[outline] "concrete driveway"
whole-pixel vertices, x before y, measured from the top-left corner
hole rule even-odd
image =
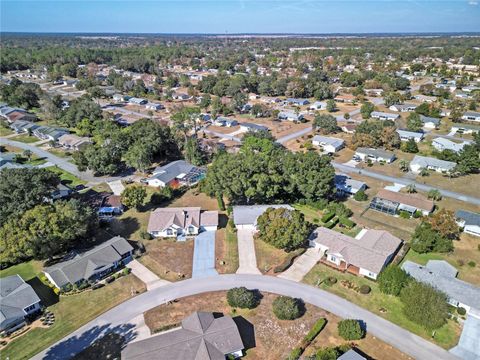
[[[155,288],[169,284],[170,282],[166,280],[161,279],[155,274],[138,261],[136,260],[131,260],[126,266],[131,269],[132,274],[138,278],[146,284],[147,290],[151,290]]]
[[[277,276],[282,278],[294,281],[301,281],[306,274],[310,271],[321,258],[323,256],[323,252],[319,249],[315,248],[308,248],[306,252],[296,259],[294,263],[284,272]]]
[[[475,315],[469,314],[464,324],[461,336],[458,345],[450,350],[450,352],[462,359],[467,360],[480,360],[480,317],[479,319],[480,314]]]
[[[238,245],[239,257],[239,267],[236,273],[239,274],[261,274],[257,267],[257,263],[253,236],[254,232],[253,230],[243,229],[239,229],[237,232]]]
[[[193,262],[192,271],[192,278],[204,277],[217,275],[218,273],[215,269],[215,237],[216,231],[204,231],[195,237],[194,244]]]

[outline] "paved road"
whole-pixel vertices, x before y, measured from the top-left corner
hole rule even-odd
[[[33,153],[40,157],[45,158],[49,162],[70,173],[74,175],[80,179],[90,183],[95,183],[108,182],[118,180],[122,177],[98,177],[94,176],[92,172],[82,172],[78,170],[77,166],[73,164],[66,159],[54,155],[47,151],[33,145],[12,140],[4,138],[0,138],[0,144],[13,146],[25,150],[29,150]]]
[[[459,193],[443,189],[419,183],[409,179],[397,177],[393,177],[368,170],[364,169],[360,169],[334,162],[331,163],[336,169],[340,170],[345,173],[355,173],[374,178],[379,180],[402,184],[407,185],[414,184],[416,188],[420,190],[427,191],[434,189],[439,190],[443,196],[452,198],[456,199],[476,205],[480,205],[480,198],[475,197]]]
[[[459,359],[447,351],[413,334],[366,310],[330,293],[308,285],[274,277],[257,275],[233,275],[229,274],[207,278],[191,279],[174,283],[154,289],[131,299],[110,310],[55,344],[50,348],[36,355],[33,359],[69,359],[99,338],[109,332],[114,331],[127,334],[131,341],[135,337],[133,320],[147,310],[166,302],[183,297],[206,292],[225,290],[235,287],[241,286],[262,291],[300,298],[306,302],[322,308],[342,318],[354,318],[364,321],[368,332],[403,352],[417,359],[423,360],[438,359]]]

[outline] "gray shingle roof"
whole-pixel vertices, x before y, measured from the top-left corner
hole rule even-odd
[[[480,214],[471,212],[464,210],[457,210],[455,214],[456,218],[463,219],[461,220],[465,221],[465,225],[475,225],[480,226]]]
[[[335,187],[339,190],[345,191],[351,193],[351,192],[355,192],[365,187],[366,187],[366,183],[356,180],[352,179],[348,176],[344,174],[336,174],[334,178]]]
[[[285,208],[291,210],[295,210],[289,205],[281,204],[283,205],[263,205],[241,206],[234,206],[233,211],[234,221],[235,225],[246,225],[250,224],[255,225],[258,217],[264,213],[268,208]]]
[[[437,273],[430,268],[415,263],[407,260],[402,266],[403,269],[418,281],[431,285],[443,292],[451,299],[476,309],[480,309],[480,288],[451,276],[445,276],[441,273]]]
[[[239,331],[233,319],[229,316],[225,316],[215,319],[212,313],[202,312],[195,312],[182,321],[182,327],[176,330],[167,332],[139,341],[130,343],[122,352],[122,359],[148,360],[152,359],[173,360],[224,360],[226,355],[243,349],[244,347]]]
[[[437,274],[447,277],[451,277],[454,278],[458,275],[458,270],[447,262],[443,260],[429,260],[426,265],[426,268]]]
[[[366,358],[357,353],[355,350],[351,349],[350,350],[340,356],[337,360],[366,360]]]
[[[440,122],[440,120],[436,118],[431,117],[427,117],[423,115],[420,115],[420,118],[423,123],[426,123],[431,122],[436,125],[438,125]]]
[[[410,161],[410,166],[414,165],[418,165],[422,167],[434,167],[448,170],[452,170],[456,165],[456,163],[454,162],[447,161],[434,158],[415,155],[415,156],[411,162]]]
[[[165,165],[160,167],[154,168],[153,175],[150,179],[158,179],[164,183],[168,183],[176,178],[182,174],[188,174],[193,170],[198,168],[183,160],[178,160]]]
[[[312,142],[317,142],[321,144],[331,145],[332,146],[336,148],[340,147],[344,144],[344,140],[339,138],[329,137],[317,135],[315,135],[312,140]]]
[[[359,147],[355,152],[378,157],[385,159],[391,159],[395,157],[395,153],[390,152],[380,149],[367,148]]]

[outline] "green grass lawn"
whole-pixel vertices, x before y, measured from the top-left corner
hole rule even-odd
[[[23,134],[18,136],[17,136],[12,139],[19,142],[28,143],[34,143],[39,141],[41,140],[33,136],[29,136],[28,134]]]
[[[225,245],[226,243],[226,252],[225,261],[227,266],[226,273],[235,273],[239,266],[238,242],[237,235],[229,225],[227,225],[226,229]]]
[[[27,262],[22,263],[12,266],[0,271],[0,278],[2,278],[17,274],[18,274],[26,281],[27,281],[35,277],[42,269],[42,263],[43,262],[39,261],[32,260]]]
[[[138,291],[144,291],[144,284],[138,279],[132,275],[128,275],[119,279],[112,283],[102,288],[92,291],[86,291],[76,295],[60,297],[60,301],[48,308],[55,314],[55,324],[49,328],[34,328],[10,343],[6,348],[2,350],[2,359],[10,358],[11,360],[28,359],[106,311],[131,297],[131,289],[132,287]]]
[[[350,301],[426,339],[436,343],[446,349],[448,349],[456,345],[461,331],[460,325],[449,319],[448,323],[436,331],[434,340],[430,332],[406,318],[403,312],[403,305],[399,298],[381,293],[376,282],[349,274],[340,272],[330,268],[322,264],[318,264],[304,277],[303,282],[313,285],[333,293]],[[358,286],[365,285],[370,286],[372,290],[370,294],[364,295],[341,285],[341,280],[349,280]],[[331,275],[339,280],[337,283],[331,286],[321,282]],[[387,311],[385,312],[379,311],[382,309]]]
[[[11,129],[3,127],[4,126],[0,126],[0,136],[7,136],[13,134],[13,131]]]
[[[88,182],[82,180],[78,178],[72,174],[58,167],[52,166],[53,167],[48,167],[47,170],[54,172],[60,175],[61,180],[69,185],[74,186],[80,185],[84,185]]]

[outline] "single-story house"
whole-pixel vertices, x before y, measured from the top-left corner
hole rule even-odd
[[[214,121],[214,125],[219,126],[233,127],[238,125],[238,121],[234,119],[223,117],[218,116]]]
[[[425,115],[420,115],[420,119],[423,123],[423,127],[427,129],[434,129],[438,127],[440,123],[440,120],[436,118],[424,116]]]
[[[352,134],[355,133],[357,125],[357,124],[352,123],[352,124],[349,123],[341,126],[341,130],[346,133]]]
[[[35,314],[41,310],[41,301],[32,286],[27,283],[17,274],[1,278],[0,279],[0,334],[4,333],[8,334],[20,328],[26,324],[26,318]]]
[[[17,133],[30,133],[28,132],[34,133],[32,132],[41,126],[36,124],[32,122],[24,120],[18,120],[10,124],[10,128]]]
[[[462,116],[462,120],[469,121],[471,121],[480,122],[480,112],[467,111],[469,112],[465,112]]]
[[[87,251],[80,253],[74,252],[70,254],[62,261],[44,269],[44,273],[48,280],[55,286],[60,289],[64,288],[68,285],[80,284],[85,281],[95,281],[100,279],[125,264],[132,260],[133,247],[123,237],[117,236]]]
[[[364,90],[368,97],[369,96],[381,96],[383,94],[384,90],[381,88],[377,88],[379,89],[366,89]]]
[[[456,164],[455,162],[441,160],[434,158],[415,155],[415,156],[409,165],[411,171],[415,173],[419,173],[424,168],[438,172],[447,173],[451,171],[455,168]]]
[[[385,189],[380,189],[370,204],[370,208],[379,211],[392,215],[396,215],[400,211],[405,211],[413,215],[416,211],[420,211],[424,215],[429,215],[434,209],[434,202],[422,195],[417,193],[411,194],[396,192]]]
[[[56,142],[62,136],[69,133],[68,129],[54,128],[46,126],[40,126],[33,131],[33,135],[40,139],[45,140],[55,141]]]
[[[327,104],[328,103],[320,101],[316,101],[307,108],[310,110],[326,110]]]
[[[100,219],[108,219],[114,216],[122,214],[124,210],[124,206],[121,201],[121,195],[106,195],[103,199],[100,207],[97,212]]]
[[[240,128],[244,131],[250,131],[254,132],[261,131],[269,131],[269,128],[265,126],[252,123],[248,123],[244,122],[245,123],[240,123]]]
[[[389,109],[393,111],[402,112],[410,112],[415,110],[417,106],[418,105],[413,104],[409,104],[405,103],[406,104],[395,104],[390,106]]]
[[[375,162],[384,161],[387,163],[389,163],[393,162],[396,158],[396,157],[394,153],[379,149],[367,148],[363,148],[361,147],[356,149],[355,156],[364,161],[370,160]]]
[[[281,204],[283,205],[241,205],[233,207],[233,215],[235,227],[240,230],[243,229],[254,230],[256,229],[257,221],[258,217],[264,213],[267,209],[272,208],[284,208],[290,210],[294,210],[294,208],[289,205]]]
[[[251,111],[252,107],[252,105],[247,103],[242,106],[241,107],[239,111],[241,112],[239,113],[247,113]]]
[[[215,231],[218,227],[218,211],[202,211],[200,207],[187,207],[183,208],[156,208],[150,215],[147,231],[154,237],[173,237],[198,235],[201,231]]]
[[[455,215],[457,224],[462,228],[464,232],[473,235],[480,237],[480,214],[464,210],[456,210]]]
[[[10,124],[18,120],[29,121],[34,121],[38,120],[36,116],[36,115],[25,112],[27,111],[21,110],[14,110],[6,115],[7,120]]]
[[[315,135],[312,140],[312,145],[319,147],[321,147],[325,152],[330,153],[334,153],[338,151],[344,147],[344,140],[339,138],[329,137],[317,135]]]
[[[298,121],[302,121],[304,118],[305,117],[301,114],[297,113],[293,111],[280,111],[278,114],[278,118],[279,120]]]
[[[435,102],[438,99],[434,96],[429,96],[421,94],[416,94],[418,95],[414,95],[414,99],[424,102],[429,103]]]
[[[67,198],[75,191],[71,189],[71,188],[61,183],[56,187],[56,189],[50,194],[51,200],[57,200]]]
[[[165,108],[163,104],[150,102],[145,105],[146,109],[151,110],[158,111],[156,110],[161,110]]]
[[[287,104],[291,104],[299,106],[307,105],[311,102],[308,101],[308,99],[298,98],[287,98],[286,101]]]
[[[187,95],[189,94],[181,93],[176,93],[174,94],[173,95],[173,99],[178,100],[182,100],[182,101],[191,99],[191,96]]]
[[[401,141],[407,141],[411,139],[412,139],[417,143],[421,141],[424,137],[424,133],[420,132],[415,132],[406,130],[398,129],[395,131],[397,132],[399,136]]]
[[[348,175],[342,174],[336,174],[334,178],[335,187],[336,187],[337,194],[342,195],[352,195],[356,194],[359,190],[366,190],[367,186],[364,182],[352,179]]]
[[[64,134],[58,138],[58,144],[64,148],[74,150],[80,150],[85,147],[89,144],[93,144],[90,138],[86,137],[80,137],[76,135],[72,134]]]
[[[356,97],[350,94],[344,94],[342,95],[337,95],[334,99],[335,101],[343,103],[353,103],[357,100]]]
[[[429,260],[425,266],[416,263],[408,260],[402,264],[402,268],[411,276],[418,281],[432,286],[447,295],[449,304],[456,307],[462,307],[468,312],[474,309],[480,311],[480,288],[456,278],[458,271],[445,261],[439,261]]]
[[[337,360],[366,360],[368,359],[361,355],[353,349],[350,349],[339,357],[338,356]]]
[[[139,105],[144,105],[148,103],[148,100],[142,98],[132,97],[133,98],[129,98],[128,101],[130,104]]]
[[[158,334],[142,340],[131,342],[121,351],[121,358],[125,360],[149,360],[153,358],[165,360],[212,360],[235,359],[243,356],[244,345],[239,330],[235,321],[229,316],[216,317],[212,312],[195,312],[181,322],[181,326],[175,329]]]
[[[374,111],[371,113],[371,117],[376,119],[383,120],[390,120],[394,121],[400,117],[400,115],[398,114],[383,112],[378,111]]]
[[[450,150],[456,153],[458,153],[462,150],[464,146],[470,144],[470,142],[468,141],[464,141],[460,143],[457,143],[450,140],[446,138],[441,137],[437,137],[432,140],[432,146],[439,151],[448,150]]]
[[[7,168],[11,169],[12,168],[21,168],[25,167],[25,166],[16,162],[17,153],[8,153],[0,152],[0,170]]]
[[[176,187],[184,185],[189,186],[196,184],[199,181],[205,177],[205,169],[192,165],[184,160],[177,160],[166,165],[155,168],[151,177],[147,179],[148,186],[163,187],[167,186]]]
[[[326,258],[323,262],[344,271],[350,272],[354,274],[376,279],[378,275],[387,264],[392,260],[403,241],[383,230],[374,230],[370,229],[366,231],[358,238],[354,238],[324,227],[318,227],[309,238],[310,244],[325,253]]]
[[[114,94],[112,97],[114,101],[121,102],[122,102],[126,100],[126,97],[124,95],[120,94]]]
[[[457,124],[459,123],[452,125],[451,130],[451,131],[456,133],[471,134],[480,132],[480,127],[476,125],[464,124]]]

